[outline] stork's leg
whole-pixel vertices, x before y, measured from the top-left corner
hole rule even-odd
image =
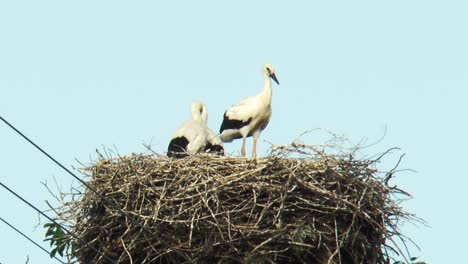
[[[254,158],[255,160],[256,156],[256,149],[257,141],[257,137],[255,134],[253,137],[253,145],[252,158]]]
[[[246,137],[243,137],[243,142],[241,152],[243,157],[247,156],[246,155],[245,147],[246,141]]]

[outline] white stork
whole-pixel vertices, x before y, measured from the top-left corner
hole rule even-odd
[[[184,157],[190,154],[195,154],[202,151],[208,151],[223,154],[224,152],[223,146],[219,144],[220,140],[215,136],[217,135],[212,136],[214,133],[207,126],[208,111],[205,105],[199,101],[194,101],[191,106],[192,119],[185,122],[180,126],[173,135],[168,147],[167,156],[178,158]]]
[[[267,125],[271,116],[271,110],[272,90],[270,77],[279,85],[274,69],[270,64],[265,64],[263,67],[264,87],[262,91],[255,96],[245,98],[236,104],[230,107],[224,114],[224,119],[220,129],[220,137],[223,142],[231,142],[235,139],[243,138],[241,154],[246,157],[245,145],[247,137],[253,136],[254,141],[253,144],[252,157],[256,159],[256,146],[258,138],[261,132]]]

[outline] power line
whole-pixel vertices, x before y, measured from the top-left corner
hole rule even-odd
[[[0,218],[1,222],[2,221],[11,228],[28,240],[43,251],[49,255],[51,254],[44,248],[34,241],[29,237],[19,230],[12,225],[1,217]],[[63,264],[67,264],[55,256],[52,257]]]
[[[14,191],[5,185],[1,182],[0,181],[0,186],[1,186],[7,190],[19,199],[25,203],[39,213],[58,226],[59,226],[64,230],[71,235],[76,239],[77,239],[86,246],[90,248],[101,256],[108,260],[112,263],[118,263],[104,254],[81,238],[66,228],[44,213],[25,199]]]
[[[177,254],[182,257],[187,261],[192,262],[190,258],[186,255],[173,247],[170,244],[154,233],[149,229],[131,216],[127,214],[114,203],[108,199],[85,182],[73,173],[54,158],[31,140],[20,131],[1,116],[0,115],[0,119],[18,134],[31,144],[42,153],[59,166],[63,169],[87,188],[97,195],[102,199],[111,205],[112,208],[116,210],[122,215],[128,218],[134,223],[153,236],[157,239],[164,245],[172,250]]]

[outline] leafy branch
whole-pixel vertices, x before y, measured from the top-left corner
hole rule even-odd
[[[65,232],[63,230],[61,226],[55,223],[50,222],[45,224],[44,223],[44,228],[47,228],[44,241],[50,241],[50,246],[54,248],[50,251],[50,257],[53,258],[57,253],[62,257],[64,256],[64,252],[68,253],[71,249],[71,244],[69,239]]]

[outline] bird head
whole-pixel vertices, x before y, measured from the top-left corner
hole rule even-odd
[[[279,81],[278,81],[276,76],[275,73],[273,66],[270,64],[265,64],[263,67],[263,73],[268,76],[272,79],[279,85]]]
[[[193,120],[201,120],[206,123],[207,122],[208,114],[206,106],[200,101],[196,100],[198,101],[194,101],[191,106],[191,111]]]

